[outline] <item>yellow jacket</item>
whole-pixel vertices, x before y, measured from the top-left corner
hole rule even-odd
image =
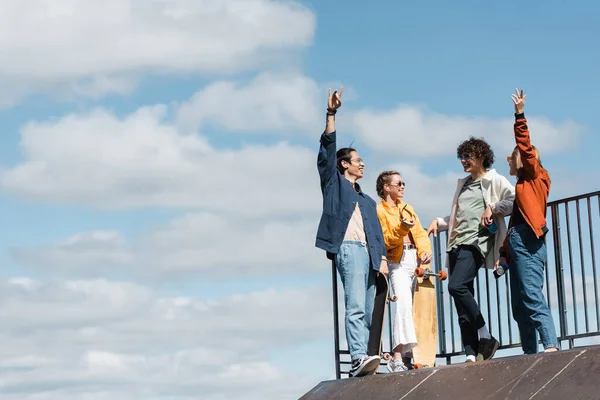
[[[392,207],[384,200],[377,204],[377,213],[382,227],[385,244],[388,253],[387,256],[390,261],[395,263],[399,263],[402,257],[403,251],[404,237],[410,232],[411,233],[419,256],[426,252],[431,253],[431,243],[426,231],[421,224],[417,215],[411,206],[401,200],[397,200],[397,208]],[[402,227],[400,213],[402,211],[402,217],[408,220],[414,219],[415,225],[409,229]]]

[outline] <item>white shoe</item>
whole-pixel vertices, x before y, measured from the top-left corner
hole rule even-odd
[[[472,355],[471,355],[467,356],[467,357],[465,362],[467,363],[472,362],[476,362],[476,357]]]
[[[388,363],[386,367],[390,373],[403,372],[408,370],[408,369],[404,363],[400,360],[395,360],[391,359]]]

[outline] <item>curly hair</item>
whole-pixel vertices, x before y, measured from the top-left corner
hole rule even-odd
[[[385,171],[381,172],[377,178],[376,183],[376,190],[378,195],[383,199],[385,199],[384,185],[386,184],[390,184],[391,182],[391,177],[395,175],[397,175],[401,176],[402,175],[398,172],[393,170],[387,170],[389,171]]]
[[[457,156],[467,153],[474,157],[482,159],[484,168],[489,169],[493,165],[494,161],[494,153],[489,144],[482,138],[476,138],[472,136],[468,139],[460,143],[457,149]]]

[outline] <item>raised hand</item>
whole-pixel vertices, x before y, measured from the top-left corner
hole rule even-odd
[[[511,95],[515,108],[515,112],[518,114],[522,114],[523,112],[526,96],[524,93],[523,89],[519,90],[515,89],[516,93]]]
[[[328,110],[332,110],[333,111],[338,109],[342,104],[341,100],[341,96],[343,91],[343,87],[340,87],[339,91],[334,91],[332,94],[331,89],[329,89],[328,94]]]

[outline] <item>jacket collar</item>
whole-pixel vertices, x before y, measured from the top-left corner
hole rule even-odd
[[[353,190],[355,190],[358,194],[363,195],[362,189],[361,188],[358,182],[355,181],[354,184],[342,175],[342,177],[349,185],[353,186]]]
[[[481,178],[481,180],[490,181],[497,175],[498,175],[495,169],[489,169]],[[459,180],[460,181],[464,184],[467,180],[471,178],[471,176],[469,175]]]
[[[384,200],[381,201],[381,202],[383,206],[387,211],[391,211],[392,209],[392,207]],[[401,200],[399,199],[396,201],[396,205],[399,209],[402,208],[405,203]]]

